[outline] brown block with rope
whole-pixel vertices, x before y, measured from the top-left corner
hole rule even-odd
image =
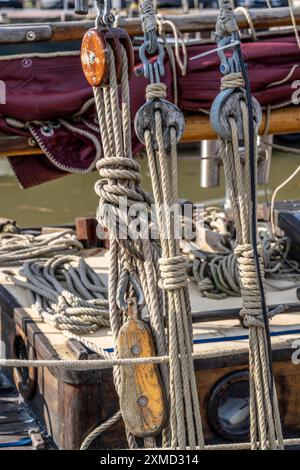
[[[121,376],[120,407],[124,422],[129,431],[136,437],[147,437],[156,435],[162,430],[166,422],[167,416],[167,409],[158,367],[156,364],[142,364],[140,365],[131,365],[125,366],[120,369]],[[118,353],[120,358],[126,358],[149,357],[156,355],[154,344],[150,330],[146,323],[138,319],[136,305],[133,299],[128,299],[128,319],[124,325],[120,329],[117,346]]]

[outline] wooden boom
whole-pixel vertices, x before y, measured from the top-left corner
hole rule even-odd
[[[276,134],[295,133],[300,132],[300,106],[291,106],[272,111],[270,119],[269,134]],[[184,143],[198,142],[204,140],[212,140],[217,138],[210,124],[208,116],[202,114],[200,115],[186,115],[185,118],[186,125],[183,137],[181,142]],[[0,135],[0,158],[19,156],[24,156],[36,154],[43,154],[42,150],[38,147],[34,147],[30,146],[27,139],[23,137],[4,135]],[[264,133],[266,122],[266,116],[263,112],[263,119],[259,131],[260,135]]]
[[[81,40],[85,32],[94,26],[94,21],[79,21],[42,23],[36,24],[4,25],[0,26],[0,44],[11,44],[31,42],[31,43],[52,40],[58,41],[75,40]],[[172,21],[181,32],[201,32],[214,30],[218,13],[218,10],[204,11],[196,14],[176,15],[164,15],[164,19]],[[282,8],[262,9],[251,9],[249,11],[253,24],[256,29],[267,29],[273,27],[287,27],[292,25],[289,7]],[[123,28],[132,36],[141,35],[143,34],[141,22],[140,18],[124,18],[120,17],[118,20],[118,27]],[[249,25],[243,13],[237,11],[236,16],[239,29],[247,29]],[[300,25],[300,7],[293,8],[296,24]],[[34,39],[32,34],[28,35],[29,31],[34,33]],[[168,25],[166,29],[168,32]]]

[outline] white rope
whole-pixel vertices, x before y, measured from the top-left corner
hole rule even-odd
[[[271,198],[271,205],[270,209],[271,217],[271,225],[273,234],[275,237],[275,233],[276,229],[275,227],[274,212],[274,208],[276,197],[279,191],[285,187],[299,172],[300,170],[300,164],[292,173],[291,175],[275,188]]]
[[[268,369],[268,353],[265,328],[262,315],[260,297],[250,231],[252,206],[250,186],[249,161],[248,113],[246,104],[241,100],[240,104],[243,120],[243,132],[246,162],[242,168],[236,120],[229,118],[232,134],[232,141],[221,141],[222,156],[224,164],[225,176],[237,231],[237,245],[235,252],[238,261],[241,292],[243,305],[241,313],[245,326],[249,326],[249,371],[250,393],[250,423],[251,449],[272,449],[283,448],[282,434],[275,385],[271,384]],[[260,266],[262,278],[264,274],[262,261]],[[270,391],[273,386],[273,399]]]
[[[288,0],[289,7],[291,19],[295,35],[299,49],[300,49],[300,38],[299,34],[295,17],[293,9],[293,4],[292,0]]]
[[[151,31],[156,29],[156,17],[155,10],[153,2],[153,0],[143,0],[140,6],[140,10],[142,15],[142,23],[143,31],[148,33]]]
[[[252,20],[250,12],[247,8],[241,6],[236,8],[235,8],[234,12],[237,13],[242,13],[246,19],[248,23],[251,34],[254,41],[258,40],[257,39],[257,34]]]
[[[113,416],[97,427],[85,438],[81,445],[80,450],[87,450],[90,446],[92,442],[104,432],[108,430],[110,428],[121,419],[121,413],[122,412],[118,411]]]
[[[118,233],[111,227],[107,212],[108,206],[115,215],[117,221],[122,221],[122,215],[119,210],[121,197],[125,197],[129,206],[134,203],[141,202],[150,214],[152,198],[140,188],[140,168],[137,162],[133,160],[131,146],[131,127],[127,56],[125,51],[122,47],[122,65],[121,95],[118,94],[114,56],[110,47],[108,50],[110,67],[109,86],[102,89],[94,87],[94,93],[102,140],[104,158],[99,161],[97,165],[101,179],[95,184],[95,190],[100,198],[97,216],[101,223],[110,229],[109,295],[110,322],[115,344],[121,327],[126,319],[126,312],[122,312],[117,303],[121,283],[127,273],[132,271],[137,273],[144,294],[149,315],[151,328],[154,338],[158,355],[166,355],[166,344],[163,319],[163,301],[162,294],[158,286],[158,277],[159,271],[157,265],[159,255],[157,244],[151,241],[149,237],[143,238],[141,233],[139,240],[131,239],[129,233],[127,239],[120,238]],[[166,366],[162,365],[161,370],[164,387],[168,392],[168,378]],[[114,374],[116,389],[120,393],[120,371],[115,367]],[[136,447],[134,437],[127,433],[130,447]]]
[[[32,306],[42,319],[59,330],[82,334],[92,333],[104,326],[109,327],[109,317],[107,295],[107,289],[101,280],[100,276],[80,257],[72,255],[54,256],[46,261],[26,261],[18,273],[4,271],[7,280],[31,293]]]

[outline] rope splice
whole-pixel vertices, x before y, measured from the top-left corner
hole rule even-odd
[[[126,33],[106,25],[98,19],[95,29],[87,32],[83,40],[82,53],[83,68],[88,81],[93,87],[103,147],[103,159],[99,161],[97,166],[101,179],[96,183],[95,190],[100,199],[96,218],[110,231],[109,287],[108,291],[110,318],[110,323],[114,339],[116,357],[139,358],[143,351],[134,344],[128,349],[127,347],[131,340],[130,328],[134,327],[138,336],[146,329],[142,319],[130,320],[130,308],[129,301],[136,301],[139,317],[144,299],[146,313],[149,319],[149,334],[153,335],[154,351],[148,351],[147,355],[153,356],[155,351],[160,356],[166,355],[166,340],[164,335],[163,302],[162,293],[158,287],[159,275],[158,261],[159,255],[159,247],[156,241],[142,231],[137,238],[132,238],[129,230],[124,237],[119,229],[132,204],[141,204],[146,211],[148,220],[151,210],[152,197],[140,188],[141,177],[139,164],[132,159],[129,83],[133,53],[131,42],[123,39]],[[134,393],[127,393],[127,408],[124,399],[124,387],[128,384],[118,367],[114,367],[114,378],[116,389],[120,398],[121,413],[126,429],[129,447],[134,448],[138,447],[135,437],[144,437],[144,445],[155,447],[157,434],[166,426],[163,419],[160,426],[152,426],[151,390],[143,390],[142,396],[140,384],[137,379],[130,382],[130,387],[134,387]],[[161,379],[164,390],[168,390],[167,366],[162,363],[156,371],[162,378],[157,380],[157,386]],[[131,377],[138,378],[141,371],[154,366],[150,364],[144,369],[137,365],[130,365],[127,371]],[[168,446],[167,432],[163,430],[163,443]],[[125,214],[122,210],[122,201],[126,203]],[[89,33],[95,40],[90,42]],[[137,331],[142,323],[143,328]]]

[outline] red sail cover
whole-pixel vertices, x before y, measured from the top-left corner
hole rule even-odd
[[[92,100],[92,91],[82,73],[79,55],[49,56],[42,57],[34,54],[11,59],[1,58],[0,80],[6,84],[6,104],[0,104],[0,130],[9,133],[34,137],[45,152],[47,159],[39,156],[15,157],[9,160],[21,185],[26,188],[51,180],[70,172],[87,172],[93,170],[97,158],[101,157],[101,141],[98,130],[96,114]],[[251,86],[254,95],[262,105],[286,103],[292,101],[292,95],[300,84],[299,48],[295,36],[266,39],[256,42],[243,43],[242,47],[243,55],[248,67]],[[199,112],[201,108],[209,109],[220,88],[219,56],[215,53],[188,63],[187,75],[182,76],[179,70],[177,75],[179,106],[185,112]],[[146,82],[143,78],[138,78],[134,75],[130,82],[132,119],[139,107],[144,103]],[[173,79],[171,69],[166,57],[164,81],[168,88],[168,99],[173,100]],[[215,47],[213,44],[209,46],[188,46],[188,56],[192,57]],[[133,153],[137,153],[142,148],[132,130]]]

